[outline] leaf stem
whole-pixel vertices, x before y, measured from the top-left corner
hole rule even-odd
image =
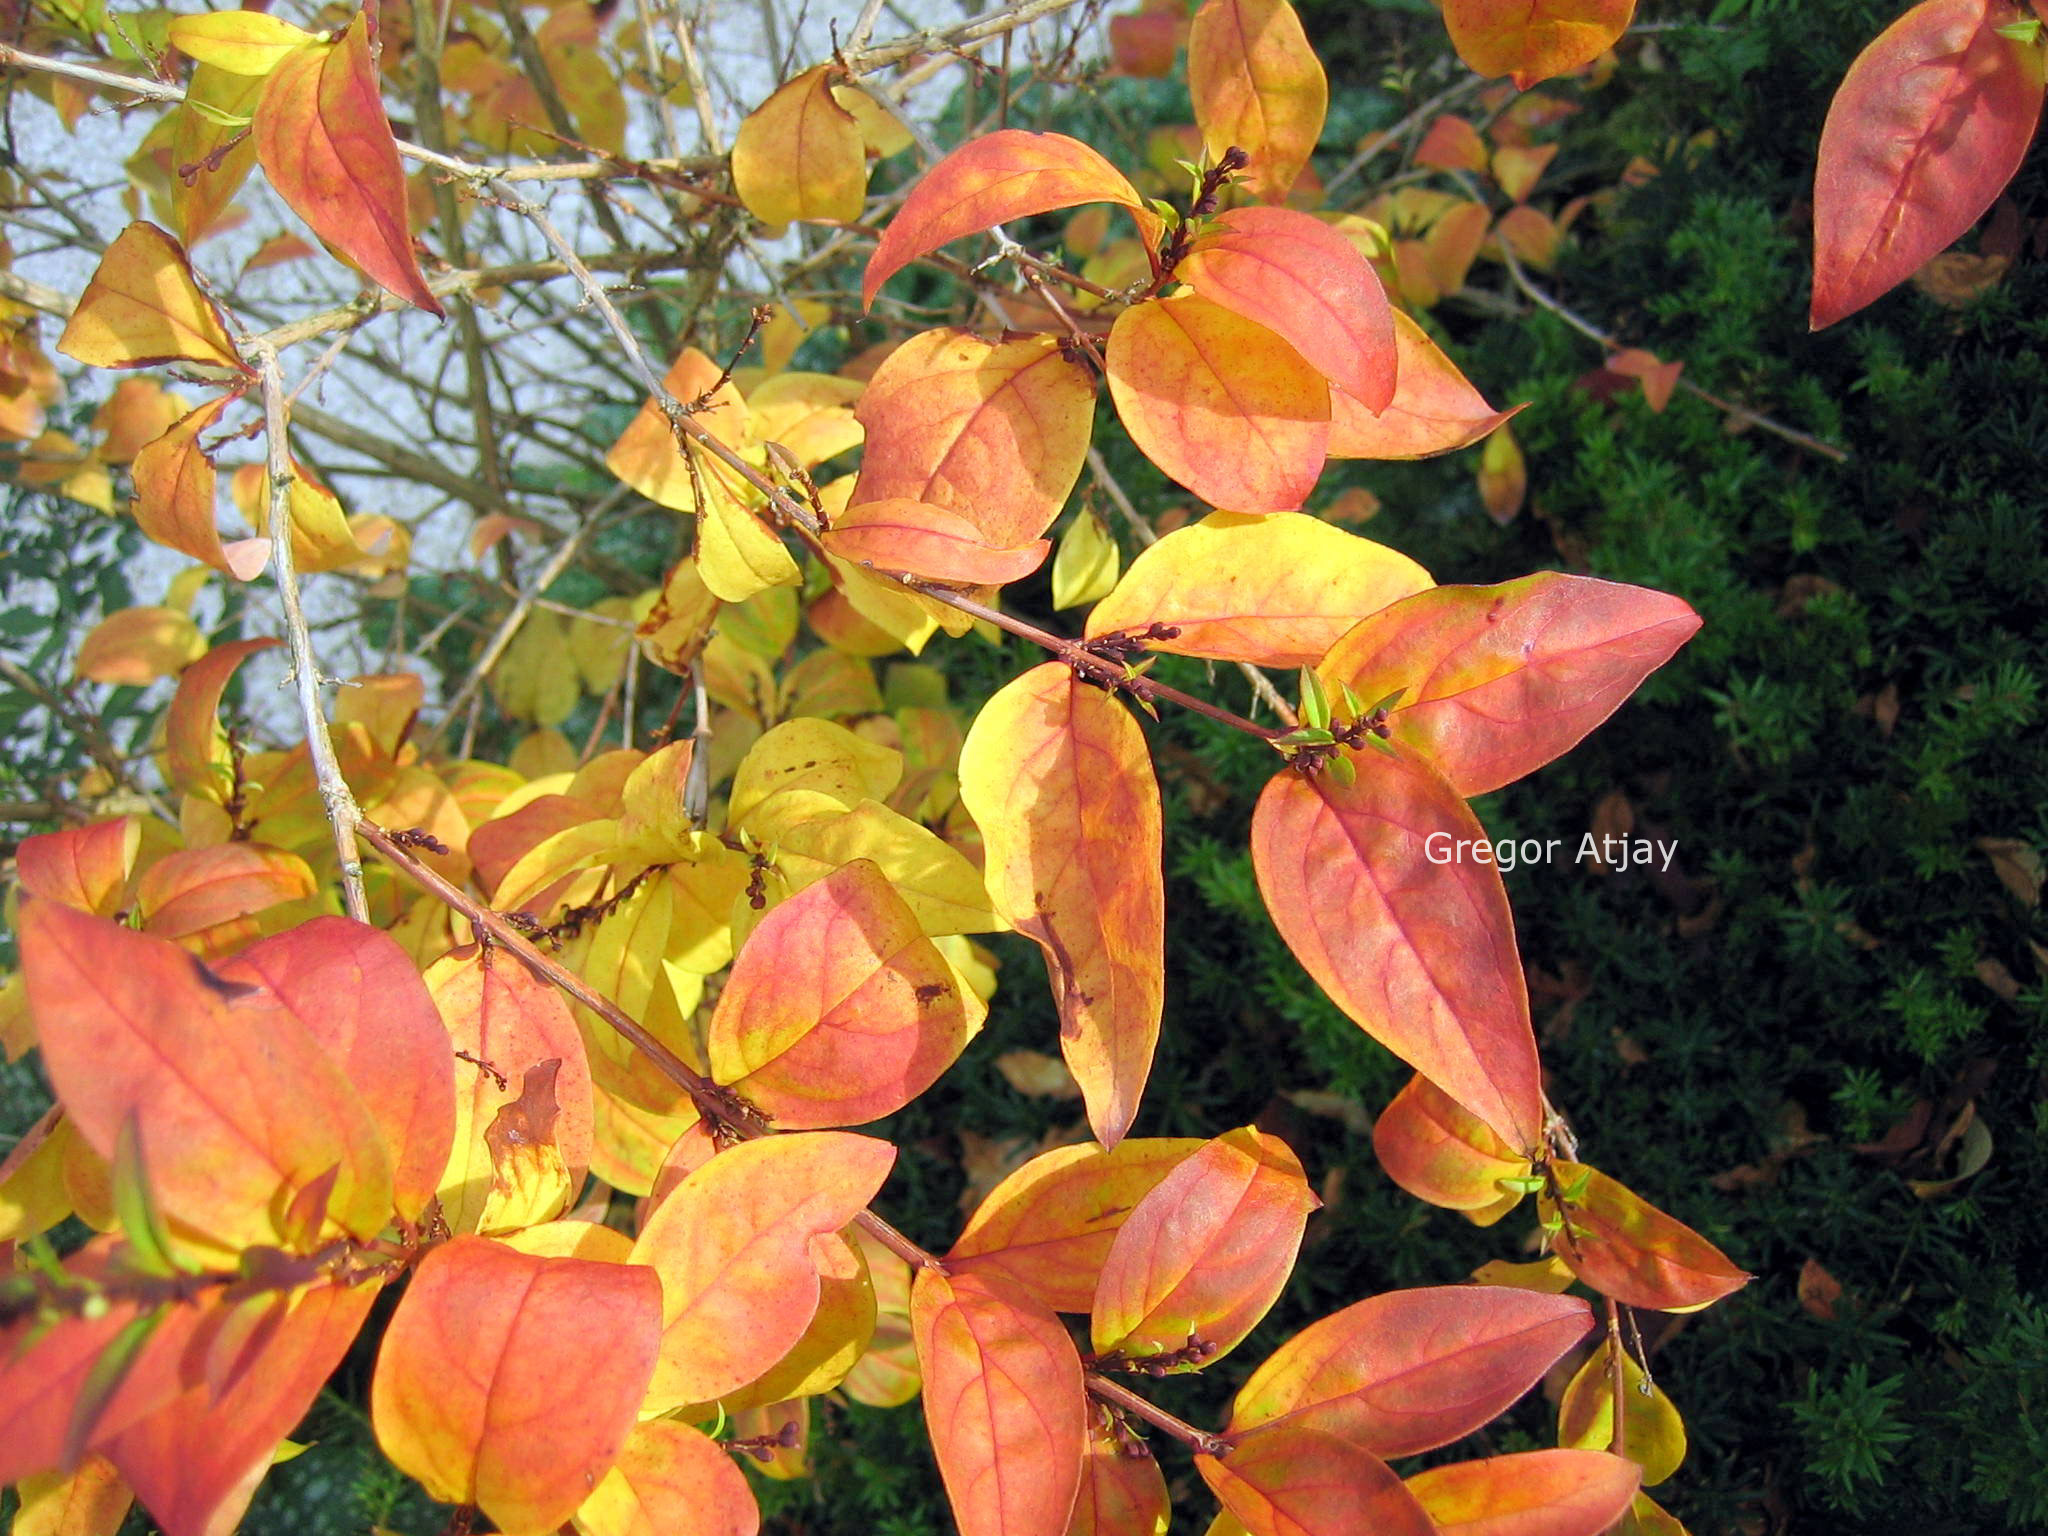
[[[1201,1430],[1150,1402],[1121,1384],[1098,1374],[1090,1373],[1084,1378],[1088,1392],[1099,1400],[1147,1423],[1187,1445],[1199,1454],[1222,1458],[1232,1449],[1229,1439]]]

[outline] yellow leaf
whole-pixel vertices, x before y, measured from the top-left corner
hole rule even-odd
[[[1107,595],[1116,585],[1120,569],[1120,549],[1101,519],[1085,507],[1077,515],[1061,541],[1052,566],[1051,577],[1055,609],[1064,609],[1093,602]]]
[[[82,641],[74,667],[75,675],[86,680],[117,685],[145,686],[161,678],[174,675],[207,651],[206,640],[189,616],[172,608],[136,607],[114,613],[97,625]]]
[[[171,43],[198,63],[211,65],[233,74],[260,77],[268,74],[287,54],[319,40],[314,35],[282,19],[258,11],[240,10],[176,17],[170,20],[168,35]]]
[[[766,224],[778,227],[799,220],[854,221],[860,217],[867,181],[866,151],[859,122],[834,97],[828,78],[833,66],[821,65],[804,72],[777,90],[740,125],[731,156],[734,187],[750,212]]]
[[[145,220],[130,224],[109,247],[57,344],[59,352],[91,366],[110,368],[141,367],[177,360],[214,364],[246,374],[219,310],[197,289],[183,247],[168,233]]]
[[[903,778],[902,754],[866,740],[843,727],[823,719],[807,718],[784,722],[767,732],[751,749],[735,773],[728,801],[728,822],[735,827],[744,827],[749,816],[777,792],[796,789],[823,793],[850,810],[864,799],[885,800]]]
[[[1653,1385],[1626,1349],[1622,1353],[1625,1455],[1641,1467],[1644,1486],[1654,1486],[1668,1479],[1683,1462],[1688,1448],[1684,1422],[1660,1384]],[[1589,1357],[1568,1384],[1559,1408],[1559,1443],[1561,1447],[1594,1450],[1610,1450],[1614,1439],[1613,1397],[1610,1367],[1612,1344],[1610,1339]]]

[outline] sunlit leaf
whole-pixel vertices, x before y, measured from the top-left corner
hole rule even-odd
[[[1605,1175],[1576,1163],[1552,1162],[1549,1171],[1567,1197],[1564,1204],[1565,1225],[1553,1241],[1554,1250],[1588,1286],[1626,1305],[1672,1311],[1694,1311],[1734,1292],[1752,1279],[1703,1237]],[[1547,1218],[1552,1215],[1555,1202],[1546,1193],[1539,1204]]]
[[[1611,1530],[1635,1497],[1638,1480],[1632,1464],[1605,1453],[1564,1449],[1510,1454],[1431,1468],[1408,1479],[1408,1487],[1445,1536],[1598,1536]]]
[[[109,245],[57,344],[57,350],[82,363],[101,368],[127,368],[185,360],[248,372],[231,340],[219,309],[196,287],[183,246],[163,230],[147,222],[132,223]]]
[[[1223,1459],[1199,1453],[1194,1462],[1205,1482],[1251,1536],[1435,1536],[1436,1528],[1409,1490],[1359,1434],[1354,1405],[1338,1399],[1289,1418],[1245,1431]]]
[[[1621,1350],[1621,1398],[1626,1459],[1639,1467],[1642,1486],[1654,1486],[1668,1480],[1682,1465],[1688,1449],[1684,1421],[1660,1383],[1653,1384],[1628,1349]],[[1615,1444],[1613,1359],[1613,1340],[1609,1337],[1586,1360],[1570,1381],[1558,1406],[1559,1445],[1591,1451],[1608,1451]]]
[[[944,584],[960,586],[1002,585],[1029,575],[1042,564],[1051,546],[1044,538],[1009,548],[990,548],[974,520],[929,503],[897,499],[856,504],[835,520],[820,542],[839,559],[888,571],[899,571]]]
[[[1284,0],[1207,0],[1196,13],[1188,44],[1188,89],[1209,162],[1213,164],[1233,145],[1251,155],[1243,176],[1248,186],[1268,203],[1282,200],[1300,176],[1320,136],[1328,104],[1328,80],[1293,7]]]
[[[1379,1116],[1372,1131],[1375,1154],[1390,1178],[1409,1193],[1440,1207],[1467,1212],[1478,1224],[1489,1225],[1503,1215],[1501,1180],[1527,1176],[1532,1164],[1485,1124],[1421,1075],[1416,1075]]]
[[[1068,1536],[1166,1536],[1170,1513],[1170,1498],[1164,1477],[1156,1459],[1140,1445],[1134,1448],[1099,1431],[1090,1435]]]
[[[759,1530],[759,1513],[752,1491],[731,1454],[699,1430],[677,1421],[656,1419],[635,1425],[611,1468],[574,1514],[573,1523],[581,1536],[752,1536]]]
[[[1377,415],[1339,389],[1331,392],[1328,454],[1332,459],[1417,459],[1457,450],[1480,440],[1523,408],[1495,412],[1415,320],[1397,310],[1393,315],[1396,351],[1396,386],[1391,402]]]
[[[867,180],[867,163],[860,128],[852,114],[835,99],[831,86],[832,65],[820,65],[803,72],[775,91],[742,122],[732,147],[731,164],[734,188],[749,211],[767,225],[779,226],[802,220],[853,221],[860,218]]]
[[[1511,75],[1517,88],[1525,90],[1542,81],[1582,68],[1608,50],[1625,33],[1635,10],[1635,0],[1443,0],[1444,17],[1453,44],[1468,67],[1485,76]]]

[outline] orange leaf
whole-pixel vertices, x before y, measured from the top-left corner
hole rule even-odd
[[[143,687],[177,673],[200,657],[206,649],[206,641],[188,614],[176,609],[150,606],[122,609],[98,623],[80,642],[73,669],[79,678],[112,685]]]
[[[1542,145],[1501,144],[1494,153],[1491,168],[1493,178],[1503,193],[1516,203],[1525,202],[1543,173],[1558,152],[1559,144],[1550,143]]]
[[[1232,1405],[1232,1435],[1341,1401],[1348,1406],[1350,1431],[1361,1445],[1384,1457],[1405,1456],[1446,1444],[1484,1426],[1520,1397],[1594,1327],[1591,1308],[1584,1299],[1493,1287],[1449,1286],[1395,1291],[1357,1303],[1312,1324],[1280,1346],[1249,1378]]]
[[[1436,168],[1486,173],[1489,163],[1487,151],[1477,129],[1464,118],[1445,115],[1435,119],[1414,152],[1415,164]]]
[[[1125,1138],[1112,1151],[1093,1144],[1061,1147],[1032,1159],[997,1185],[974,1212],[946,1259],[953,1271],[993,1275],[1058,1312],[1092,1312],[1099,1274],[1121,1225],[1138,1203],[1169,1172],[1206,1143],[1190,1138]]]
[[[1605,1452],[1554,1449],[1492,1457],[1431,1468],[1408,1479],[1408,1487],[1445,1536],[1597,1536],[1610,1530],[1632,1504],[1640,1481],[1634,1464]]]
[[[1453,45],[1468,66],[1482,76],[1512,75],[1517,89],[1528,90],[1533,84],[1582,68],[1607,51],[1625,32],[1633,16],[1636,0],[1443,0],[1444,17]]]
[[[1132,439],[1153,463],[1203,499],[1226,509],[1249,513],[1298,509],[1321,473],[1329,440],[1332,393],[1320,374],[1276,333],[1193,292],[1134,305],[1116,319],[1106,348],[1107,377],[1118,412]]]
[[[183,672],[169,708],[166,725],[166,773],[174,787],[186,793],[224,804],[233,787],[218,722],[219,704],[229,680],[245,659],[282,643],[272,637],[229,642],[216,647]]]
[[[1681,599],[1652,590],[1547,571],[1492,587],[1438,587],[1403,600],[1363,620],[1335,645],[1318,670],[1333,692],[1340,683],[1369,703],[1400,692],[1388,718],[1395,739],[1412,745],[1463,796],[1477,796],[1511,782],[1564,754],[1613,713],[1651,671],[1662,665],[1700,628],[1700,617]]]
[[[970,520],[992,547],[1007,548],[1039,538],[1059,513],[1080,474],[1091,436],[1095,393],[1086,367],[1064,356],[1055,337],[1030,336],[992,342],[962,330],[940,329],[920,333],[892,352],[875,373],[854,412],[867,433],[855,503],[904,499],[940,505]]]
[[[695,1428],[673,1420],[654,1419],[634,1426],[615,1462],[574,1515],[574,1525],[581,1536],[756,1536],[760,1514],[750,1487],[731,1453]]]
[[[110,1159],[125,1124],[134,1122],[151,1191],[167,1216],[229,1246],[279,1243],[281,1221],[294,1195],[331,1175],[328,1214],[341,1228],[364,1240],[374,1237],[392,1213],[391,1172],[376,1126],[351,1084],[301,1024],[267,995],[223,979],[174,945],[46,900],[24,901],[19,920],[23,970],[49,1076],[69,1117],[96,1152]]]
[[[1170,1498],[1160,1465],[1141,1442],[1129,1450],[1116,1436],[1106,1438],[1099,1432],[1090,1436],[1067,1536],[1165,1536],[1170,1516]]]
[[[1080,682],[1063,663],[1045,663],[1008,684],[985,703],[961,748],[960,799],[983,833],[986,885],[997,914],[1042,948],[1061,1019],[1061,1050],[1082,1089],[1091,1126],[1102,1144],[1112,1147],[1129,1131],[1151,1063],[1163,1006],[1164,910],[1161,801],[1141,727],[1115,698]]]
[[[894,1112],[923,1092],[956,1059],[982,1015],[980,1000],[963,997],[949,965],[874,863],[860,858],[789,898],[762,919],[735,961],[710,1023],[708,1050],[713,1077],[736,1090],[783,1127],[805,1129],[864,1123]]]
[[[911,1324],[924,1384],[924,1411],[935,1454],[962,1536],[1065,1536],[1076,1499],[1087,1436],[1082,1365],[1066,1329],[1049,1310],[985,1276],[920,1270],[913,1284]]]
[[[1432,851],[1485,839],[1484,831],[1453,787],[1413,754],[1364,751],[1351,758],[1357,781],[1343,786],[1325,772],[1310,779],[1286,769],[1270,782],[1255,811],[1251,841],[1259,886],[1274,923],[1306,970],[1353,1020],[1520,1150],[1540,1147],[1542,1116],[1539,1067],[1510,911],[1497,869],[1468,859],[1431,857]]]
[[[1112,592],[1093,607],[1086,627],[1091,638],[1122,629],[1141,631],[1155,622],[1177,628],[1177,636],[1144,642],[1152,650],[1286,668],[1315,665],[1358,619],[1432,585],[1428,574],[1405,555],[1304,514],[1258,516],[1219,511],[1190,526],[1173,531],[1140,554]]]
[[[1563,1203],[1568,1227],[1553,1240],[1554,1250],[1586,1285],[1627,1305],[1669,1311],[1696,1311],[1738,1290],[1753,1277],[1735,1266],[1706,1239],[1602,1173],[1575,1163],[1553,1162],[1549,1169],[1568,1199]],[[1545,1217],[1552,1216],[1555,1203],[1547,1192],[1538,1202]]]
[[[228,842],[204,848],[175,850],[150,865],[137,883],[136,908],[146,932],[168,939],[199,940],[203,950],[205,931],[284,903],[312,896],[318,887],[304,859],[276,848],[250,842]]]
[[[902,571],[936,582],[960,586],[1000,585],[1027,577],[1041,565],[1052,546],[1043,538],[1008,548],[989,547],[975,521],[940,506],[913,500],[892,499],[855,504],[835,519],[821,541],[826,550],[839,559],[891,571]]]
[[[396,941],[376,929],[335,917],[319,917],[254,945],[219,969],[224,981],[260,984],[303,1026],[350,1078],[382,1135],[392,1165],[395,1209],[408,1220],[418,1219],[446,1167],[454,1133],[454,1065],[448,1033],[413,962]]]
[[[1391,306],[1378,276],[1353,244],[1332,227],[1309,215],[1288,209],[1249,207],[1222,212],[1193,244],[1176,273],[1205,298],[1275,332],[1328,380],[1373,411],[1383,410],[1395,396],[1396,348]]]
[[[867,181],[866,155],[858,122],[833,96],[830,77],[836,66],[820,65],[803,72],[779,88],[742,122],[733,144],[730,161],[734,188],[749,211],[765,224],[776,227],[803,220],[846,222],[860,219]]]
[[[1356,1430],[1350,1405],[1340,1400],[1238,1436],[1226,1459],[1197,1454],[1196,1467],[1211,1489],[1252,1536],[1435,1536],[1435,1526],[1396,1474],[1370,1449]]]
[[[1997,29],[2022,18],[2022,8],[2008,0],[1922,0],[1895,21],[1854,60],[1831,105],[1819,146],[1814,195],[1815,269],[1810,325],[1821,329],[1854,313],[1905,279],[1967,231],[1989,207],[2016,173],[2035,134],[2044,98],[2044,55],[2039,43],[2001,36]]]
[[[216,521],[217,472],[212,458],[199,446],[199,436],[217,422],[233,396],[227,395],[196,408],[138,451],[132,469],[136,495],[134,512],[142,531],[157,543],[186,554],[241,581],[253,580],[267,563],[272,544],[265,538],[221,542]]]
[[[1480,440],[1523,408],[1494,411],[1414,319],[1397,311],[1393,314],[1397,358],[1396,389],[1391,403],[1376,417],[1362,403],[1338,391],[1332,391],[1329,458],[1418,459],[1460,449]]]
[[[1503,425],[1490,436],[1482,449],[1476,487],[1490,517],[1498,524],[1510,523],[1519,513],[1527,496],[1528,478],[1526,460],[1510,426]]]
[[[1006,129],[971,140],[935,164],[916,185],[880,239],[862,278],[863,307],[871,306],[882,284],[903,267],[953,240],[1014,219],[1084,203],[1109,202],[1129,208],[1148,246],[1156,245],[1162,223],[1128,179],[1092,148],[1065,135]]]
[[[361,1329],[380,1288],[374,1284],[348,1286],[327,1283],[297,1296],[227,1388],[217,1392],[202,1380],[109,1442],[105,1452],[166,1536],[204,1536],[234,1528],[282,1440],[303,1417]]]
[[[1373,1129],[1373,1146],[1381,1166],[1399,1187],[1436,1206],[1470,1213],[1477,1224],[1488,1225],[1506,1213],[1500,1179],[1527,1176],[1531,1165],[1485,1124],[1420,1075],[1415,1076],[1380,1115]]]
[[[659,405],[650,398],[607,453],[606,467],[629,486],[661,505],[680,511],[697,511],[695,489],[689,467],[668,418]],[[697,347],[685,347],[665,375],[664,386],[673,398],[686,404],[705,398],[695,418],[722,444],[737,451],[750,441],[748,407],[731,382],[719,383],[723,369]],[[707,478],[723,469],[706,452],[697,456],[701,473]]]
[[[1240,1343],[1273,1304],[1293,1267],[1307,1217],[1320,1203],[1310,1191],[1297,1159],[1284,1143],[1247,1126],[1210,1141],[1182,1162],[1144,1196],[1119,1229],[1100,1277],[1090,1326],[1096,1354],[1120,1353],[1136,1361],[1166,1356],[1168,1370],[1200,1369]]]
[[[445,313],[428,288],[413,255],[403,173],[382,101],[378,72],[369,46],[366,15],[359,12],[339,38],[300,49],[275,66],[267,80],[252,126],[260,162],[279,196],[328,244],[389,292],[438,317]]]
[[[1188,45],[1188,87],[1208,161],[1214,165],[1232,145],[1251,156],[1242,176],[1247,186],[1264,201],[1277,204],[1293,188],[1320,137],[1328,105],[1328,80],[1288,0],[1206,0],[1194,18]]]
[[[131,1505],[132,1493],[108,1460],[98,1455],[88,1455],[71,1474],[52,1472],[21,1479],[17,1491],[19,1501],[11,1536],[116,1536]]]
[[[1683,369],[1683,361],[1664,363],[1652,353],[1642,349],[1626,349],[1611,356],[1604,365],[1608,372],[1640,380],[1646,402],[1653,413],[1661,413],[1668,404]]]
[[[371,1415],[379,1444],[390,1459],[443,1503],[475,1504],[512,1536],[553,1531],[575,1513],[626,1443],[655,1363],[662,1291],[656,1275],[639,1265],[526,1255],[487,1238],[464,1235],[430,1252],[417,1268],[384,1334],[371,1390]]]
[[[183,360],[222,366],[246,375],[250,372],[235,349],[219,309],[196,287],[183,246],[157,225],[140,221],[130,224],[108,248],[57,343],[57,350],[89,366],[108,368],[138,367]]]
[[[117,817],[82,827],[26,838],[16,853],[16,877],[25,894],[58,902],[101,917],[112,917],[121,906],[141,841],[141,822],[135,817]]]
[[[894,1162],[895,1148],[886,1142],[839,1132],[800,1132],[734,1146],[683,1178],[648,1219],[634,1248],[634,1262],[652,1265],[661,1276],[664,1300],[661,1354],[648,1395],[647,1412],[658,1412],[685,1403],[707,1403],[755,1380],[784,1357],[803,1335],[819,1305],[820,1281],[810,1239],[845,1228],[877,1192]]]
[[[562,1062],[553,1087],[559,1111],[554,1133],[572,1188],[580,1186],[590,1158],[593,1117],[588,1060],[581,1035],[560,993],[517,961],[499,953],[473,949],[450,952],[427,969],[424,979],[458,1057],[455,1067],[455,1119],[450,1156],[439,1174],[438,1192],[445,1221],[457,1233],[476,1231],[494,1185],[494,1163],[485,1135],[500,1111],[521,1096],[527,1072],[548,1060]]]

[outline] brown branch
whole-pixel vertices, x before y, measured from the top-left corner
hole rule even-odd
[[[1233,1447],[1228,1439],[1201,1430],[1150,1402],[1116,1381],[1092,1372],[1085,1377],[1087,1391],[1099,1400],[1153,1426],[1201,1454],[1219,1458],[1226,1456]]]

